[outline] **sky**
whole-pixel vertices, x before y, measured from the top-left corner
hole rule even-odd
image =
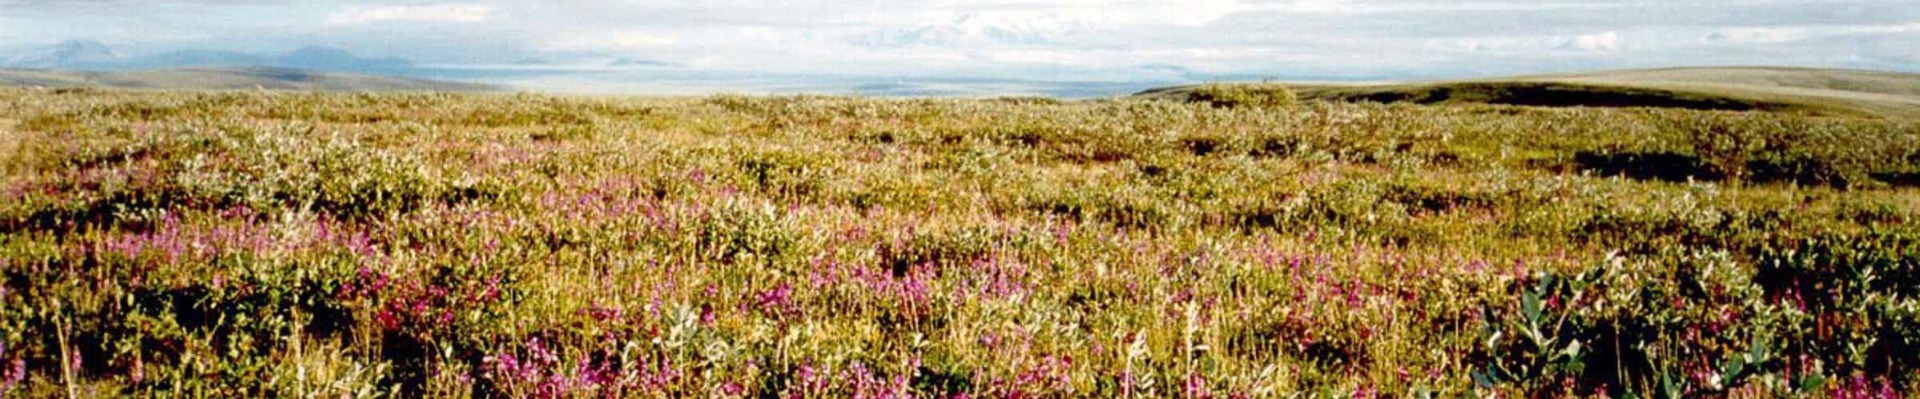
[[[748,73],[883,76],[1015,77],[1044,81],[1192,80],[1210,76],[1261,77],[1295,80],[1391,80],[1485,76],[1665,66],[1770,65],[1920,71],[1920,1],[1912,0],[966,0],[493,0],[472,2],[275,0],[0,0],[0,52],[77,39],[98,40],[131,55],[187,49],[212,49],[274,53],[309,45],[337,47],[363,55],[402,57],[427,65],[473,67],[542,64],[590,69],[620,58],[671,64],[688,70]]]

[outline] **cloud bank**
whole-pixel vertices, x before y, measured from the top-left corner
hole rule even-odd
[[[537,61],[554,65],[603,65],[620,60],[656,60],[696,70],[848,75],[1015,76],[1034,79],[1187,80],[1227,77],[1271,77],[1295,79],[1406,79],[1685,65],[1778,65],[1908,70],[1920,69],[1920,7],[1884,0],[1545,0],[1522,2],[1477,0],[657,0],[486,0],[474,2],[229,0],[0,0],[0,52],[77,38],[94,38],[129,52],[208,48],[268,52],[315,44],[338,47],[373,56],[394,56],[434,65],[490,65]]]
[[[327,19],[328,25],[363,25],[379,23],[479,23],[492,19],[493,7],[485,5],[436,4],[434,5],[416,5],[360,6],[349,7],[333,13]]]

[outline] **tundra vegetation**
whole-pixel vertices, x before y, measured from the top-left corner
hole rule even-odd
[[[1212,87],[1207,101],[785,97],[611,98],[526,95],[232,93],[0,90],[0,177],[0,396],[375,397],[1479,397],[1893,397],[1920,389],[1920,123],[1895,119],[1673,109],[1295,103],[1290,93]]]

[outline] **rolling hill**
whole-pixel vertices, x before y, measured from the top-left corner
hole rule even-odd
[[[124,71],[77,71],[34,69],[0,69],[0,86],[56,87],[92,87],[159,90],[253,90],[257,89],[305,91],[421,91],[466,92],[496,90],[492,85],[379,76],[316,72],[297,69],[262,67],[192,68]]]
[[[1494,104],[1534,106],[1647,107],[1745,111],[1761,111],[1910,118],[1920,117],[1920,74],[1852,70],[1766,67],[1700,67],[1590,72],[1585,73],[1419,82],[1352,84],[1287,84],[1303,101],[1321,101],[1444,104]],[[1152,89],[1135,95],[1143,98],[1190,99],[1194,85]]]

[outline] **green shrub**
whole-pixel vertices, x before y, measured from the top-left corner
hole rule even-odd
[[[1216,107],[1254,107],[1265,108],[1293,106],[1299,103],[1298,97],[1290,90],[1283,86],[1272,84],[1221,84],[1215,83],[1194,87],[1187,95],[1189,101],[1210,104]]]

